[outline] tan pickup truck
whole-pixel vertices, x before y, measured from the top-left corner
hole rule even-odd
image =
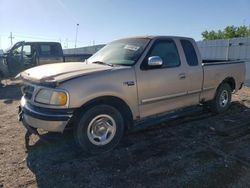
[[[29,131],[39,128],[49,131],[62,132],[67,128],[73,128],[76,142],[84,151],[94,153],[105,152],[115,147],[120,141],[125,130],[148,120],[162,117],[186,107],[208,104],[213,112],[220,113],[228,109],[231,101],[231,94],[241,88],[245,78],[245,63],[238,61],[222,61],[202,60],[195,42],[193,39],[181,37],[157,36],[120,39],[112,42],[91,57],[84,63],[68,63],[44,65],[26,70],[20,75],[24,85],[22,89],[23,95],[21,101],[19,117]]]

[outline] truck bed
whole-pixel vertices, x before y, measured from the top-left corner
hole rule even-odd
[[[219,86],[225,79],[229,79],[232,81],[230,81],[235,92],[239,89],[240,89],[245,79],[245,65],[244,61],[238,60],[204,60],[202,61],[203,73],[203,91],[201,95],[201,100],[206,100],[204,101],[212,100],[216,92],[217,87],[215,86]]]

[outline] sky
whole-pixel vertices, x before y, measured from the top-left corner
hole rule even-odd
[[[250,0],[158,0],[62,0],[0,0],[0,49],[5,49],[10,46],[10,31],[13,35],[13,43],[21,40],[30,41],[58,41],[62,43],[63,48],[71,48],[75,46],[76,31],[78,23],[77,47],[81,47],[96,44],[102,44],[110,42],[113,40],[125,37],[144,35],[172,35],[192,37],[196,40],[202,40],[201,33],[206,30],[214,30],[223,29],[229,25],[233,25],[237,26],[244,25],[250,26]]]

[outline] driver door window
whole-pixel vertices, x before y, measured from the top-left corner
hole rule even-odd
[[[180,61],[179,56],[176,45],[175,45],[174,41],[170,40],[165,40],[161,41],[157,41],[151,49],[149,53],[148,57],[154,56],[158,56],[162,59],[163,63],[163,64],[162,68],[171,67],[177,67],[180,65]]]

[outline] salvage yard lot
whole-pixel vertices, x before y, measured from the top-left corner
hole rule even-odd
[[[206,111],[183,118],[132,131],[125,136],[121,144],[111,152],[96,156],[88,156],[78,151],[74,145],[70,130],[63,134],[43,132],[42,137],[50,143],[43,142],[35,136],[31,136],[29,146],[25,145],[24,137],[26,131],[17,121],[17,108],[21,95],[19,85],[8,80],[8,85],[0,88],[0,187],[250,187],[250,88],[245,87],[233,97],[234,101],[229,111],[220,115],[214,115]]]

